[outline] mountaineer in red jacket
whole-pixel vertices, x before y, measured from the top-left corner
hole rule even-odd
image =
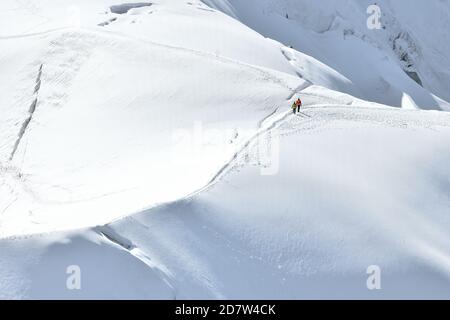
[[[300,98],[299,97],[295,103],[297,107],[297,112],[300,112],[300,109],[302,105],[302,102]]]

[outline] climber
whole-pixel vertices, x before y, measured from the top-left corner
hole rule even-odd
[[[302,106],[302,102],[300,98],[299,97],[295,103],[297,107],[297,111],[299,114],[300,110],[301,106]]]
[[[297,103],[298,102],[294,101],[291,107],[293,111],[294,115],[296,113],[297,107]]]

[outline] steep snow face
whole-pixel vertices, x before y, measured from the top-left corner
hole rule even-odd
[[[320,5],[315,1],[275,0],[251,1],[225,0],[204,0],[205,3],[235,17],[252,28],[271,38],[278,40],[318,60],[342,75],[351,83],[339,81],[332,84],[314,77],[314,73],[300,65],[296,66],[298,73],[315,84],[324,85],[336,90],[344,88],[346,93],[355,94],[360,98],[395,106],[404,106],[403,97],[406,93],[420,108],[449,110],[450,62],[450,38],[449,31],[450,6],[447,1],[392,1],[388,0],[376,1],[381,11],[378,19],[378,11],[367,11],[372,1],[321,1]],[[373,20],[372,15],[376,22],[380,21],[380,29],[369,29],[367,23]]]

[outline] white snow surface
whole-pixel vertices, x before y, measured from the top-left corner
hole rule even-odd
[[[302,77],[314,83],[351,94],[363,99],[405,108],[403,93],[408,94],[421,109],[450,110],[450,92],[450,59],[448,53],[450,49],[450,6],[448,1],[434,0],[425,2],[418,0],[383,0],[374,2],[369,0],[351,0],[343,1],[323,0],[319,2],[312,0],[246,0],[202,0],[206,3],[236,18],[262,34],[292,47],[302,53],[289,53],[289,59]],[[382,29],[369,29],[366,24],[369,17],[366,9],[376,3],[381,11],[380,19]],[[405,71],[417,73],[423,84],[423,88],[408,76]],[[326,72],[321,72],[324,68],[319,64],[310,62],[312,58],[327,65]],[[316,77],[319,71],[322,77]]]
[[[331,1],[255,0],[158,1],[131,3],[102,0],[81,0],[74,6],[58,0],[24,1],[4,0],[0,18],[0,299],[223,299],[262,298],[313,299],[450,298],[450,124],[449,103],[450,72],[448,22],[450,4],[446,1],[380,1],[385,29],[368,31],[366,24],[368,1],[346,1],[343,6]],[[373,264],[382,269],[382,290],[368,290],[366,269]],[[67,289],[68,268],[74,265],[81,269],[81,290]],[[298,95],[303,100],[304,110],[294,116],[289,106]],[[417,73],[422,87],[405,73]],[[420,18],[430,22],[426,25],[414,23]],[[406,63],[398,56],[408,52]]]

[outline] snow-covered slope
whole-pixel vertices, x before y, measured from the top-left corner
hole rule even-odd
[[[260,133],[250,140],[248,146],[237,153],[218,176],[202,191],[190,197],[156,207],[91,230],[0,241],[7,253],[0,267],[2,274],[10,274],[1,282],[2,288],[11,288],[13,297],[29,298],[54,297],[61,294],[62,274],[55,279],[53,275],[35,272],[35,268],[63,273],[67,265],[78,263],[86,276],[87,287],[82,292],[85,297],[100,297],[219,298],[449,298],[450,286],[448,198],[450,149],[447,142],[450,136],[450,115],[431,111],[405,111],[392,108],[371,106],[347,96],[334,93],[322,88],[312,87],[302,92],[307,106],[298,117],[288,113],[268,118]],[[109,272],[113,274],[128,273],[129,257],[150,267],[148,274],[141,270],[137,274],[153,284],[145,287],[133,277],[127,285],[119,284],[117,290],[110,291],[109,277],[94,277],[101,267],[88,261],[91,251],[104,265],[110,263]],[[383,270],[382,291],[371,291],[366,288],[366,268],[376,264]],[[258,152],[268,152],[265,147],[268,140],[279,152],[261,167]],[[60,297],[77,298],[81,294],[77,290],[64,292]],[[50,278],[55,282],[41,286],[41,278]],[[111,247],[118,249],[121,255],[110,257]],[[68,238],[63,244],[53,244],[58,237]],[[80,256],[80,245],[86,253]]]
[[[449,4],[445,0],[428,6],[410,5],[404,12],[395,1],[380,1],[386,29],[373,31],[366,29],[366,3],[349,0],[343,5],[310,1],[159,0],[148,3],[120,3],[110,0],[81,0],[74,7],[58,0],[22,1],[4,0],[0,18],[0,298],[164,298],[450,298],[450,243],[449,232],[450,182],[450,114],[441,110],[448,109],[448,45],[446,29]],[[367,269],[372,264],[382,269],[382,291],[366,289]],[[81,270],[81,290],[66,289],[71,265]],[[434,16],[432,38],[429,28],[413,24],[420,11],[429,19]],[[294,116],[289,106],[300,95],[306,108]],[[423,86],[411,79],[417,73]],[[400,49],[411,49],[406,59]]]
[[[331,0],[320,1],[320,5],[314,0],[297,1],[293,0],[204,0],[203,2],[236,18],[266,36],[279,41],[301,52],[296,54],[289,53],[288,57],[300,75],[316,84],[347,92],[360,98],[399,107],[450,110],[450,96],[448,90],[450,86],[450,38],[449,31],[450,7],[448,1],[425,1],[388,0],[376,1],[380,9],[381,29],[369,29],[366,22],[370,17],[366,10],[375,3],[368,0],[335,1]],[[311,65],[308,55],[328,66],[328,72],[324,73],[315,64]],[[317,77],[317,72],[327,76],[325,79]],[[415,82],[408,74],[415,79],[419,78],[421,85]]]
[[[279,139],[279,172],[275,175],[261,175],[260,167],[240,164],[246,161],[238,157],[235,161],[236,167],[219,182],[201,194],[114,223],[108,226],[160,261],[177,276],[172,282],[180,298],[198,297],[227,298],[449,298],[449,254],[450,247],[448,211],[449,203],[448,192],[450,149],[446,141],[450,135],[449,117],[433,113],[411,111],[407,113],[390,109],[361,110],[364,106],[356,103],[351,106],[341,105],[315,105],[305,109],[301,116],[289,116],[261,139]],[[376,292],[367,290],[365,284],[366,270],[369,265],[379,265],[383,271],[383,290]]]
[[[142,11],[116,18],[120,32],[93,24],[85,27],[54,30],[57,25],[48,25],[53,31],[0,40],[7,49],[2,61],[6,69],[0,82],[2,88],[0,149],[3,186],[1,199],[0,234],[4,235],[88,226],[103,223],[157,203],[178,199],[203,186],[229,157],[235,144],[248,138],[257,128],[258,121],[286,102],[296,88],[306,85],[302,79],[275,70],[290,66],[279,52],[271,54],[265,47],[275,50],[269,41],[224,15],[207,12],[186,4],[160,4],[144,7],[153,13]],[[211,43],[209,31],[202,28],[203,16],[209,14],[213,20],[217,14],[222,16],[223,38],[233,41],[228,26],[241,27],[247,46]],[[144,39],[143,32],[162,25],[160,19],[177,20],[188,19],[187,23],[199,31],[188,40],[173,32],[173,38],[151,32]],[[97,7],[80,7],[101,21],[108,18]],[[202,134],[218,129],[225,134],[207,137],[196,147],[198,131]],[[261,46],[261,54],[249,57],[254,45]],[[202,149],[194,156],[185,144]],[[230,52],[214,53],[222,45]]]

